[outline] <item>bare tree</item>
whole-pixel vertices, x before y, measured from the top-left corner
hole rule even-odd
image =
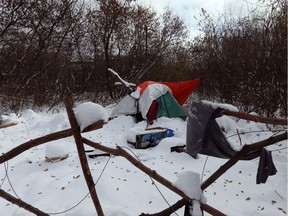
[[[112,86],[113,82],[109,73],[107,73],[107,68],[113,68],[123,77],[131,82],[138,83],[152,68],[164,55],[169,46],[175,46],[177,43],[185,38],[185,29],[182,21],[167,10],[162,17],[158,17],[156,12],[150,8],[138,5],[133,1],[122,1],[116,0],[102,1],[97,1],[97,7],[89,12],[91,42],[94,48],[94,59],[95,63],[102,72],[98,74],[106,85],[106,89],[110,92],[110,97],[115,97],[115,92]]]
[[[1,46],[0,50],[1,72],[1,91],[7,94],[14,95],[24,98],[33,98],[34,103],[41,104],[46,103],[45,98],[51,96],[50,85],[54,91],[52,94],[55,94],[55,84],[57,87],[57,80],[63,75],[66,62],[71,61],[73,54],[74,38],[73,31],[78,27],[78,22],[81,17],[82,6],[76,0],[54,1],[41,1],[37,0],[31,1],[26,1],[5,1],[1,3],[1,9],[6,12],[3,15],[3,30],[0,37]]]
[[[214,22],[204,10],[203,17],[200,24],[204,33],[203,37],[201,36],[195,39],[190,49],[193,54],[191,58],[191,64],[193,71],[204,76],[204,82],[202,86],[202,92],[206,98],[234,104],[246,111],[253,111],[270,116],[276,115],[280,112],[287,117],[287,37],[286,33],[287,21],[287,1],[274,0],[276,1],[264,1],[267,9],[264,14],[257,12],[251,12],[250,16],[236,19],[223,16],[218,22]]]

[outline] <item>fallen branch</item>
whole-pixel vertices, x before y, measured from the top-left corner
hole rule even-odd
[[[225,109],[224,108],[221,112],[222,114],[239,118],[256,122],[268,124],[279,125],[287,125],[287,119],[283,119],[269,118],[249,114],[240,112],[236,112]]]
[[[183,198],[184,199],[182,199],[178,201],[174,204],[170,206],[166,209],[165,209],[162,211],[157,213],[151,214],[142,213],[140,216],[166,216],[170,215],[174,212],[175,212],[179,209],[183,207],[188,201],[187,200]]]
[[[68,129],[52,133],[26,142],[16,147],[0,156],[0,164],[15,157],[29,149],[40,145],[45,143],[64,138],[71,136],[72,136],[72,128]],[[101,128],[102,128],[105,123],[102,121],[100,121],[95,123],[90,126],[86,127],[83,131],[83,132],[87,132]]]
[[[70,129],[66,129],[68,130],[65,130],[57,132],[37,138],[33,140],[28,141],[16,147],[4,154],[0,156],[0,164],[15,157],[20,154],[29,149],[45,143],[67,137],[72,135],[72,130]]]
[[[12,203],[17,205],[21,208],[23,208],[30,212],[36,214],[34,215],[43,216],[49,216],[48,214],[34,207],[18,198],[14,197],[6,192],[4,190],[0,189],[0,197],[1,197]]]
[[[177,210],[181,208],[189,202],[186,199],[182,198],[182,199],[178,201],[174,204],[172,205],[160,212],[152,214],[147,214],[143,213],[139,216],[167,216],[172,214],[177,211]],[[222,216],[226,216],[225,214],[218,210],[210,206],[211,205],[201,203],[201,209],[206,212],[212,215]]]
[[[186,199],[189,200],[189,197],[184,194],[181,190],[176,187],[169,181],[160,175],[154,170],[152,170],[136,159],[127,152],[122,148],[118,146],[117,145],[117,149],[110,148],[94,142],[88,139],[84,138],[83,137],[83,142],[88,145],[99,150],[107,152],[115,156],[121,156],[125,158],[129,161],[135,166],[154,179],[168,188],[173,191],[177,194]]]
[[[0,125],[0,129],[9,127],[17,125],[17,123],[7,123],[9,124],[4,124]]]

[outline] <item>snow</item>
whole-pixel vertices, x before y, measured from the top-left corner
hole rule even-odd
[[[136,99],[139,99],[140,97],[141,88],[139,87],[137,87],[136,90],[131,93],[130,96]]]
[[[177,180],[172,184],[175,186],[179,189],[183,191],[189,198],[198,200],[204,203],[206,202],[204,197],[202,197],[203,195],[201,188],[200,174],[190,171],[184,171],[177,174]]]
[[[80,126],[80,130],[82,131],[88,126],[100,120],[105,120],[103,121],[107,122],[109,117],[107,111],[100,105],[95,103],[89,102],[84,102],[86,103],[79,104],[74,110],[78,125]]]
[[[122,115],[129,115],[136,114],[137,112],[136,100],[134,98],[129,95],[127,95],[112,109],[111,113],[111,117],[114,117]]]
[[[108,72],[109,71],[119,79],[121,83],[125,85],[125,87],[126,87],[130,89],[131,89],[131,86],[137,86],[133,83],[128,82],[121,78],[119,74],[117,72],[110,68],[108,68]]]
[[[200,155],[196,160],[185,153],[170,152],[171,147],[185,144],[186,130],[187,121],[177,118],[161,118],[154,122],[149,128],[156,127],[168,128],[174,131],[174,136],[163,139],[156,147],[145,149],[137,149],[132,145],[127,143],[127,135],[131,128],[146,128],[148,124],[144,121],[136,123],[134,118],[130,116],[119,116],[107,122],[102,129],[81,134],[86,138],[112,148],[120,146],[144,164],[171,182],[193,199],[193,214],[199,215],[199,201],[205,202],[204,195],[207,200],[207,204],[228,215],[238,216],[251,215],[267,216],[287,214],[287,140],[268,147],[272,152],[274,162],[278,171],[276,175],[270,176],[265,184],[256,185],[256,175],[259,159],[248,161],[240,161],[201,193],[199,185],[228,160]],[[95,210],[81,168],[76,146],[72,136],[44,144],[32,148],[4,163],[0,167],[0,185],[1,189],[51,215],[55,214],[70,216],[83,216],[96,215]],[[134,216],[143,213],[155,213],[169,207],[166,201],[171,205],[178,201],[181,197],[155,181],[122,157],[115,156],[109,157],[87,158],[98,196],[104,212],[106,216]],[[64,108],[57,113],[42,111],[25,110],[18,115],[11,113],[5,115],[5,121],[16,122],[15,126],[0,129],[0,155],[5,153],[25,142],[51,133],[70,128],[70,124]],[[240,149],[244,145],[268,138],[273,134],[273,130],[284,129],[268,125],[271,129],[264,124],[239,120],[226,116],[217,119],[233,148]],[[77,114],[77,121],[83,128],[88,124],[106,116],[111,111],[111,107],[102,108],[96,104],[88,102],[79,105],[74,110]],[[1,215],[10,216],[29,216],[33,214],[0,197],[0,209]],[[69,158],[53,163],[46,162],[47,155],[53,157],[69,153]],[[178,215],[184,215],[184,207],[177,211]],[[90,147],[85,145],[85,150],[94,150]],[[103,113],[99,114],[100,109]]]
[[[218,103],[211,102],[209,101],[203,100],[202,102],[206,104],[208,104],[214,108],[219,108],[217,107],[224,109],[225,109],[236,112],[240,111],[238,109],[238,108],[230,104]]]
[[[206,199],[203,194],[201,187],[200,175],[201,174],[190,171],[184,171],[178,174],[177,175],[177,180],[172,184],[182,191],[192,200],[193,204],[192,203],[193,209],[192,207],[191,215],[196,216],[201,216],[202,214],[200,206],[200,202],[202,203],[206,203]]]
[[[53,158],[64,157],[68,155],[69,155],[69,151],[67,146],[66,144],[62,144],[60,143],[56,144],[55,141],[53,142],[47,143],[45,150],[45,157],[48,158]]]

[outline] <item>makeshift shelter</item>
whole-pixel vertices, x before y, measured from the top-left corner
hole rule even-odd
[[[138,85],[137,88],[139,87],[141,89],[140,91],[140,95],[142,95],[145,90],[149,85],[154,84],[156,83],[161,84],[168,86],[171,90],[174,98],[176,99],[180,106],[182,106],[186,101],[192,93],[197,87],[200,84],[202,80],[203,79],[199,78],[194,80],[175,82],[162,82],[146,81]]]
[[[121,115],[130,115],[134,114],[141,113],[142,118],[147,120],[150,124],[154,119],[165,116],[166,117],[179,117],[186,120],[187,115],[184,111],[181,106],[184,104],[191,94],[201,82],[201,78],[182,82],[160,82],[148,81],[144,82],[137,86],[132,94],[128,95],[121,100],[112,111],[111,116],[113,117]]]

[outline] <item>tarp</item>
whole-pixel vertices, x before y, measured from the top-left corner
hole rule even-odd
[[[174,117],[179,117],[183,119],[184,120],[186,119],[187,115],[182,108],[177,102],[171,94],[170,92],[166,92],[163,96],[156,99],[157,103],[159,104],[156,118],[162,117],[163,116],[171,118]]]
[[[159,84],[163,84],[169,87],[169,89],[171,89],[173,97],[176,99],[180,106],[182,106],[186,101],[192,93],[202,81],[202,78],[199,78],[191,80],[187,81],[171,82],[160,82],[150,81],[146,81],[138,85],[136,88],[137,90],[137,87],[141,88],[140,95],[142,95],[145,90],[149,85],[157,83]]]
[[[183,119],[186,119],[187,115],[186,114],[173,96],[169,87],[163,84],[156,83],[152,83],[146,87],[139,100],[139,108],[142,115],[143,119],[147,119],[148,123],[154,122],[152,121],[160,117],[168,117],[170,118],[175,117],[179,117]]]
[[[123,115],[132,115],[137,113],[137,102],[134,98],[129,95],[128,95],[123,98],[120,101],[114,108],[111,114],[111,118],[112,117]]]
[[[150,124],[154,119],[161,117],[179,117],[185,120],[187,116],[181,107],[185,102],[191,94],[200,83],[201,78],[193,80],[180,82],[161,82],[147,81],[138,85],[134,92],[130,95],[123,98],[115,107],[111,114],[111,117],[122,115],[128,115],[135,114],[138,112],[140,112],[143,119],[147,119]],[[139,99],[137,100],[134,95],[138,95]]]

